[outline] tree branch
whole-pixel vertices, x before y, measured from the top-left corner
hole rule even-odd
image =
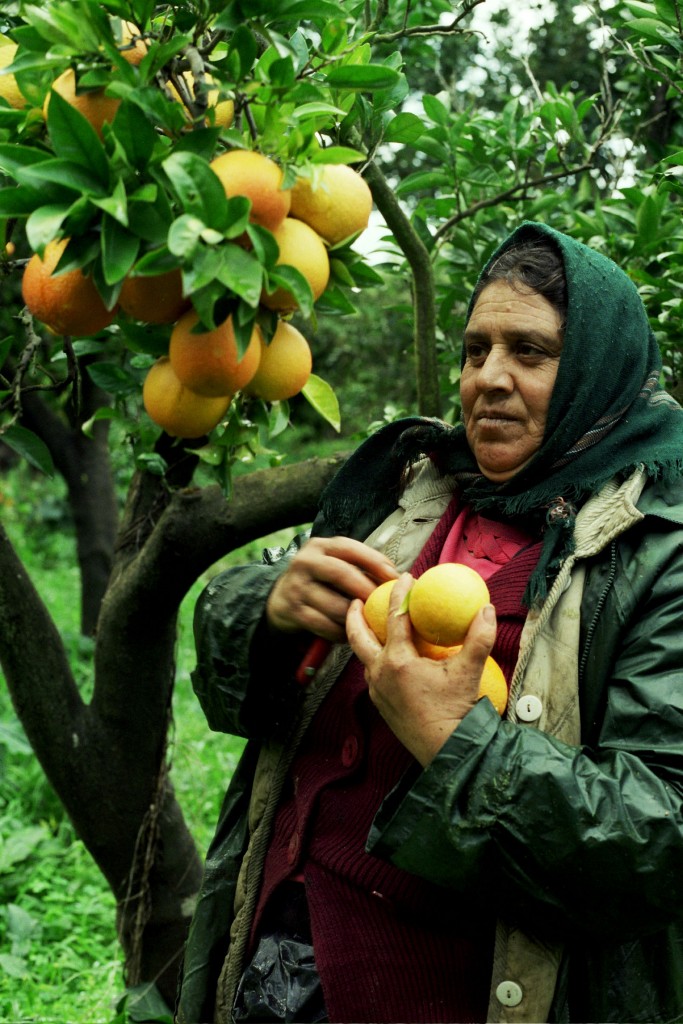
[[[419,25],[410,27],[406,25],[399,29],[392,32],[374,34],[373,43],[390,43],[402,38],[436,36],[446,36],[458,33],[472,33],[473,30],[459,28],[461,22],[480,4],[487,0],[470,0],[470,2],[464,5],[463,10],[455,17],[453,22],[446,26],[441,24]],[[381,20],[378,14],[374,24],[379,24]]]
[[[438,417],[441,413],[439,379],[436,355],[436,306],[433,270],[429,252],[402,209],[396,195],[375,163],[370,161],[365,170],[364,175],[372,192],[374,200],[410,267],[412,275],[413,305],[415,318],[414,327],[414,343],[417,373],[418,409],[422,415]]]
[[[150,528],[141,550],[121,566],[104,599],[98,629],[95,693],[92,706],[100,720],[111,730],[119,721],[133,743],[138,731],[142,738],[162,713],[174,670],[173,659],[176,614],[182,599],[199,576],[225,554],[279,529],[309,523],[317,513],[320,493],[346,458],[342,455],[328,459],[312,459],[302,463],[263,470],[236,478],[229,502],[217,486],[200,489],[187,488],[175,492]],[[131,722],[127,697],[130,677],[141,680],[136,695],[136,721]]]
[[[592,168],[592,162],[585,162],[579,166],[552,173],[536,179],[526,179],[505,190],[485,199],[480,200],[449,218],[437,229],[434,235],[435,241],[441,240],[455,226],[462,221],[474,216],[479,210],[498,205],[511,199],[523,198],[525,192],[573,175],[578,175]]]
[[[34,586],[3,527],[0,524],[0,660],[13,704],[34,750],[38,753],[44,769],[53,783],[64,776],[64,768],[74,745],[78,745],[85,706],[78,691],[60,635],[46,607]]]

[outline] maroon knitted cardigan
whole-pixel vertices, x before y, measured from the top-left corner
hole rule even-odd
[[[293,763],[278,812],[267,858],[252,937],[257,936],[259,920],[270,897],[282,880],[298,876],[305,881],[316,961],[331,1022],[473,1022],[486,1020],[492,953],[494,909],[486,904],[485,894],[455,894],[365,852],[366,837],[382,800],[407,772],[418,772],[420,767],[388,728],[369,699],[361,663],[354,657],[323,703]],[[498,633],[493,653],[509,682],[518,656],[520,634],[526,613],[521,597],[541,551],[538,543],[522,550],[487,581],[497,613]],[[459,510],[454,498],[411,570],[416,577],[438,561],[440,551]]]

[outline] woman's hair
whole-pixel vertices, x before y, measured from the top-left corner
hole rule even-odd
[[[512,287],[523,285],[542,295],[553,305],[560,315],[562,327],[565,323],[568,305],[566,276],[563,260],[559,250],[550,239],[540,237],[514,244],[502,252],[483,272],[478,282],[472,298],[470,309],[474,305],[484,288],[492,282],[502,280],[507,282]]]

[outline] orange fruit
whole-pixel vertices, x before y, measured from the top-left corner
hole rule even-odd
[[[231,402],[231,396],[213,397],[200,396],[183,386],[174,372],[168,357],[163,356],[155,362],[146,375],[143,387],[143,404],[150,418],[173,437],[193,438],[200,437],[208,433],[221,421]]]
[[[244,389],[246,393],[269,402],[285,400],[294,396],[300,392],[309,378],[312,368],[312,354],[307,340],[295,327],[284,321],[279,321],[270,343],[266,345],[262,337],[260,341],[261,349],[260,361],[255,375]]]
[[[486,660],[480,683],[479,697],[487,696],[499,714],[503,714],[507,705],[508,693],[507,683],[503,671],[493,657],[489,656]],[[415,641],[415,646],[420,656],[429,658],[433,660],[444,660],[460,653],[463,645],[456,645],[445,647],[431,644],[416,636]]]
[[[141,34],[135,23],[124,21],[122,24],[121,43],[120,54],[130,65],[138,66],[148,51],[147,43],[141,38]]]
[[[50,241],[45,248],[42,259],[36,252],[31,258],[25,268],[22,280],[22,295],[29,312],[56,334],[83,336],[96,334],[113,321],[117,311],[107,309],[91,277],[85,276],[81,269],[75,269],[53,276],[53,272],[67,245],[68,239]]]
[[[363,610],[366,621],[382,645],[387,642],[387,625],[391,595],[395,582],[391,580],[378,585],[365,602]],[[506,679],[498,663],[490,655],[486,660],[480,684],[479,697],[487,696],[499,714],[503,714],[507,705],[508,692]],[[413,625],[413,641],[418,655],[435,660],[443,660],[460,653],[463,645],[440,646],[424,640],[415,630]],[[416,583],[410,592],[411,596]]]
[[[308,281],[316,301],[327,287],[330,274],[330,265],[327,250],[324,243],[318,234],[302,221],[287,216],[273,233],[279,248],[278,265],[290,265],[299,270]],[[261,303],[269,309],[281,312],[290,312],[297,308],[297,304],[292,294],[283,287],[278,287],[270,294],[264,290],[261,296]]]
[[[10,106],[17,109],[21,109],[27,105],[27,101],[19,89],[14,74],[0,74],[0,97],[4,98]],[[6,68],[13,62],[18,48],[17,44],[11,43],[0,44],[0,69]]]
[[[232,150],[218,156],[211,161],[210,166],[222,183],[228,198],[244,196],[252,201],[250,216],[251,221],[273,231],[279,226],[288,213],[291,199],[290,189],[282,189],[283,174],[281,169],[274,161],[262,154],[251,150]]]
[[[242,389],[251,381],[257,370],[261,353],[261,336],[259,328],[255,325],[248,347],[240,360],[231,317],[210,331],[192,333],[199,319],[195,309],[191,309],[176,322],[171,334],[169,349],[170,361],[177,376],[183,385],[198,394],[208,397],[231,395]]]
[[[364,618],[383,646],[387,640],[387,625],[390,601],[395,579],[380,584],[374,589],[365,602],[363,609]]]
[[[413,626],[417,633],[430,643],[446,647],[461,643],[477,611],[490,600],[488,588],[480,574],[468,566],[457,563],[442,563],[427,570],[417,579],[410,592],[409,603],[409,613]]]
[[[42,109],[46,118],[52,91],[57,92],[86,118],[98,134],[102,136],[102,129],[105,122],[112,123],[121,101],[116,98],[106,96],[103,88],[85,91],[78,93],[75,73],[73,69],[69,68],[59,76],[52,84],[51,90],[47,95]]]
[[[184,297],[182,291],[182,275],[180,269],[174,269],[161,274],[152,276],[128,276],[122,286],[119,298],[120,308],[131,317],[146,323],[163,324],[174,323],[190,307],[190,300]]]
[[[304,221],[331,245],[335,245],[352,235],[364,230],[368,224],[372,206],[372,196],[368,185],[359,173],[347,165],[324,164],[315,166],[311,179],[300,177],[293,186],[291,202],[290,215]]]
[[[208,88],[207,95],[207,121],[211,121],[219,127],[228,128],[233,124],[235,107],[232,99],[219,99],[220,93],[218,88]],[[182,76],[187,86],[187,90],[192,98],[196,99],[195,80],[190,70],[183,72]],[[172,96],[177,102],[185,103],[173,82],[168,81],[167,86]],[[205,80],[208,86],[213,85],[214,81],[211,75],[205,74]],[[190,116],[188,111],[186,116]]]

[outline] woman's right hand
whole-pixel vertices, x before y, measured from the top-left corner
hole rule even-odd
[[[382,554],[360,542],[346,537],[311,538],[294,556],[289,566],[273,587],[266,605],[266,618],[272,629],[288,633],[307,631],[333,642],[343,642],[346,636],[345,625],[347,611],[352,600],[359,599],[364,602],[378,584],[398,577],[398,573],[392,562]]]

